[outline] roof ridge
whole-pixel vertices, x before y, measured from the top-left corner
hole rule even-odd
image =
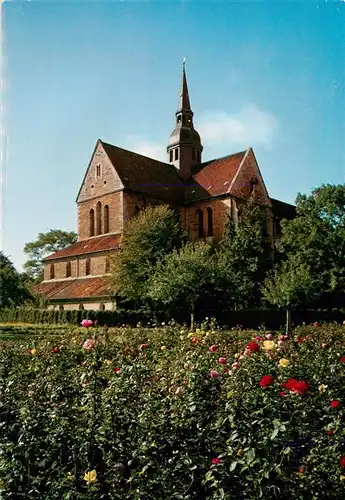
[[[170,167],[176,171],[176,173],[178,173],[177,168],[173,165],[164,162],[136,152],[131,150],[120,147],[106,142],[100,139],[100,142],[104,145],[112,147],[110,148],[115,148],[120,150],[123,151],[145,158],[157,163]]]

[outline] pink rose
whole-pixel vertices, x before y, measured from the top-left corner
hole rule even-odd
[[[322,348],[326,348],[327,346],[327,344],[326,343],[322,343]]]
[[[82,320],[80,324],[82,324],[80,325],[86,328],[89,328],[93,324],[92,320],[87,319],[83,319],[85,320]]]
[[[272,340],[273,339],[273,335],[272,334],[268,334],[264,337],[268,340]]]
[[[83,344],[83,348],[87,350],[91,350],[95,347],[96,343],[96,341],[92,339],[86,339]]]
[[[227,359],[224,357],[220,357],[218,361],[220,364],[224,364],[224,366],[227,362]]]
[[[216,352],[217,348],[216,345],[211,345],[209,348],[209,352]]]
[[[142,351],[148,347],[148,344],[146,343],[144,343],[140,345],[139,349]]]
[[[231,368],[234,369],[238,369],[240,366],[241,365],[237,362],[233,362],[235,363],[232,363]]]
[[[220,375],[219,374],[216,370],[212,369],[211,369],[209,373],[209,376],[212,378],[216,378]]]
[[[277,344],[278,344],[279,347],[282,347],[284,345],[284,341],[282,340],[278,340]]]
[[[221,462],[222,461],[218,458],[212,458],[211,462],[213,466],[214,465],[219,465]]]

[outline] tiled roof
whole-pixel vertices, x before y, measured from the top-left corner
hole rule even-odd
[[[144,193],[174,201],[183,201],[184,184],[179,176],[176,168],[172,165],[155,160],[133,152],[117,147],[101,141],[103,147],[126,189],[136,192]]]
[[[62,250],[60,250],[46,257],[44,261],[57,259],[79,255],[94,253],[98,252],[114,250],[118,247],[121,241],[121,234],[114,235],[109,235],[91,238],[77,242]]]
[[[43,282],[33,288],[33,292],[42,294],[46,300],[71,299],[79,299],[104,296],[112,296],[111,289],[107,276],[102,277],[92,277],[79,279],[59,281]]]
[[[288,219],[292,219],[297,216],[296,210],[296,206],[271,198],[272,206],[272,210],[276,218],[280,220],[284,218]]]
[[[186,201],[191,202],[211,196],[215,196],[225,194],[228,192],[232,181],[247,151],[237,153],[218,159],[212,160],[201,165],[186,190]]]

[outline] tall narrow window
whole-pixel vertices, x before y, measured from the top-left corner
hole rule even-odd
[[[66,264],[66,277],[70,277],[71,275],[71,263],[69,260]]]
[[[85,264],[85,273],[86,275],[90,275],[91,269],[91,262],[90,258],[87,258]]]
[[[51,264],[50,267],[50,279],[54,279],[55,277],[55,271],[54,264]]]
[[[198,233],[199,238],[203,238],[204,236],[203,218],[203,214],[202,210],[198,209],[197,212]]]
[[[110,260],[108,256],[106,256],[105,267],[105,273],[109,273],[110,269]]]
[[[175,151],[175,160],[178,160],[178,148],[176,148]]]
[[[207,228],[208,226],[207,234],[209,237],[213,236],[213,213],[212,208],[208,207],[207,210]]]
[[[169,155],[169,161],[172,162],[173,160],[173,150],[170,150]]]
[[[95,230],[94,210],[92,208],[89,213],[89,237],[94,236]]]
[[[59,311],[63,311],[64,310],[64,306],[63,305],[59,305]]]
[[[98,202],[96,206],[96,234],[99,235],[102,233],[102,206],[101,202]]]
[[[101,165],[99,164],[97,165],[96,166],[96,177],[101,177]]]
[[[104,207],[104,233],[108,233],[109,231],[109,207],[110,206],[106,205]]]

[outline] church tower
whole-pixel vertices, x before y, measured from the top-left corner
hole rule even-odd
[[[167,149],[168,155],[168,162],[178,168],[180,175],[184,180],[191,176],[191,170],[192,166],[201,163],[201,155],[203,148],[198,132],[194,129],[193,120],[193,113],[191,109],[187,83],[185,67],[185,60],[183,63],[181,88],[178,109],[176,113],[176,124],[174,129],[170,136]]]

